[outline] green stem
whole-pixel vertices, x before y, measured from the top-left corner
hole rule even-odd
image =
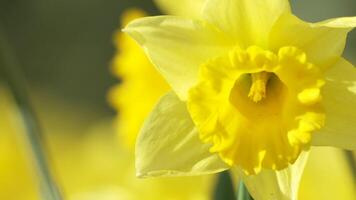
[[[242,180],[241,180],[239,184],[239,186],[237,200],[252,200],[252,198],[249,193],[245,185]]]
[[[228,171],[226,171],[219,173],[219,174],[215,188],[214,195],[214,200],[233,200],[235,199],[235,195],[233,183],[230,175]]]
[[[31,148],[31,151],[40,181],[41,190],[42,198],[45,200],[62,200],[59,190],[52,177],[49,170],[46,157],[42,134],[35,116],[31,106],[29,100],[26,90],[26,84],[24,78],[21,73],[19,65],[5,34],[2,32],[3,28],[0,24],[0,69],[3,76],[13,94],[16,103],[18,107],[26,130],[25,135],[26,140]]]
[[[345,155],[347,159],[349,166],[353,176],[354,183],[356,184],[356,161],[352,151],[344,150]]]

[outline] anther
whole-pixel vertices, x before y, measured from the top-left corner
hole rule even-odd
[[[265,98],[266,98],[266,89],[268,81],[271,75],[271,73],[267,72],[257,72],[259,73],[255,73],[251,74],[251,78],[252,82],[248,96],[251,100],[257,103]]]

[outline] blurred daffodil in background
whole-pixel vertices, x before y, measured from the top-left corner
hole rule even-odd
[[[159,102],[144,124],[136,146],[136,165],[138,175],[142,177],[152,176],[197,175],[215,173],[231,168],[239,172],[254,199],[296,199],[300,180],[311,146],[333,146],[349,149],[355,149],[356,145],[353,125],[355,117],[350,108],[356,100],[355,90],[353,85],[356,80],[356,72],[351,64],[341,57],[344,48],[347,35],[356,25],[356,17],[333,19],[317,23],[308,23],[299,19],[291,13],[289,0],[260,0],[256,1],[234,0],[206,0],[202,9],[200,19],[190,19],[172,16],[148,17],[136,20],[123,29],[141,45],[155,66],[169,84],[174,92],[168,92]]]
[[[45,125],[44,129],[48,137],[51,160],[55,177],[62,189],[64,199],[73,200],[103,200],[170,199],[203,200],[210,199],[213,177],[183,178],[171,178],[143,180],[135,178],[134,161],[134,154],[118,144],[116,139],[116,133],[110,119],[93,125],[88,125],[91,120],[88,116],[96,115],[82,108],[78,105],[72,105],[63,100],[36,92],[35,103],[39,109],[39,115]],[[38,190],[38,179],[34,172],[34,168],[22,138],[17,136],[23,132],[16,107],[13,103],[10,93],[1,86],[0,93],[0,107],[2,112],[0,125],[1,141],[0,156],[0,199],[17,200],[36,200],[41,199]]]

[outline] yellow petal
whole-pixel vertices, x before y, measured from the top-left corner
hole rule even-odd
[[[325,126],[318,132],[313,135],[313,145],[333,146],[348,149],[356,149],[356,113],[354,109],[356,104],[356,70],[353,65],[344,59],[339,59],[341,60],[326,73],[327,81],[324,88],[323,100],[326,114],[326,119]]]
[[[153,0],[156,4],[164,13],[172,15],[188,17],[197,18],[201,15],[201,9],[205,0],[180,0],[178,4],[177,1],[171,0]]]
[[[296,200],[298,192],[299,184],[308,156],[309,152],[303,152],[295,163],[287,168],[279,171],[271,170],[262,170],[262,172],[257,175],[246,176],[242,171],[238,172],[241,174],[242,178],[250,193],[254,199],[263,200]]]
[[[145,122],[137,141],[136,150],[136,172],[139,177],[160,176],[165,176],[196,175],[214,173],[225,170],[227,167],[220,159],[217,155],[209,152],[210,145],[203,144],[199,139],[198,134],[186,108],[185,103],[179,100],[177,96],[171,92],[162,97],[158,104]]]
[[[344,200],[356,200],[356,189],[354,183],[354,178],[350,167],[347,162],[345,154],[339,149],[328,147],[318,147],[312,149],[301,180],[299,194],[299,198],[303,200],[320,200],[318,199],[327,200],[341,199]]]
[[[197,82],[199,66],[208,59],[223,54],[229,50],[228,42],[222,34],[209,25],[199,21],[182,19],[178,17],[162,16],[156,17],[149,17],[136,20],[129,24],[124,30],[138,42],[144,49],[155,66],[182,100],[186,99],[188,89]]]
[[[256,45],[262,47],[266,47],[268,39],[268,35],[274,23],[283,12],[290,12],[290,6],[288,0],[208,0],[205,5],[203,13],[208,21],[214,24],[222,30],[227,33],[238,42],[238,44],[245,48],[251,45]]]
[[[280,17],[273,27],[270,36],[270,48],[274,49],[278,49],[282,46],[289,45],[295,46],[303,50],[308,55],[308,59],[312,61],[315,64],[322,68],[326,68],[335,63],[344,50],[347,36],[347,33],[355,27],[356,23],[356,17],[343,18],[331,19],[323,22],[315,23],[308,23],[301,20],[291,14],[285,14]]]
[[[341,17],[339,18],[330,19],[314,24],[317,26],[322,26],[336,28],[352,28],[356,27],[356,17]]]

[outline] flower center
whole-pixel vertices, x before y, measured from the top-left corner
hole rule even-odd
[[[257,103],[258,102],[262,100],[266,97],[266,90],[267,84],[271,75],[271,73],[267,72],[257,72],[259,73],[255,73],[251,74],[252,83],[251,86],[248,96],[251,100]]]
[[[187,102],[189,112],[199,131],[200,137],[203,142],[213,144],[210,150],[219,154],[223,161],[232,166],[239,166],[248,174],[257,174],[263,168],[276,170],[284,168],[295,161],[303,150],[309,147],[312,133],[323,126],[324,114],[321,104],[321,89],[323,85],[322,74],[318,67],[309,62],[305,53],[295,47],[283,47],[276,53],[252,46],[245,50],[237,49],[226,55],[210,60],[200,67],[199,83],[190,90]]]

